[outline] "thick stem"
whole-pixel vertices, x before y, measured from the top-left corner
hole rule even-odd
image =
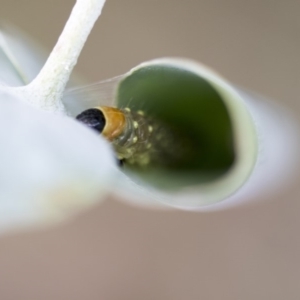
[[[75,65],[87,38],[92,29],[95,22],[101,13],[105,0],[77,0],[75,5],[60,37],[44,66],[38,75],[31,83],[26,86],[18,88],[18,93],[21,98],[32,105],[39,108],[50,112],[65,113],[64,105],[61,101],[66,84]]]

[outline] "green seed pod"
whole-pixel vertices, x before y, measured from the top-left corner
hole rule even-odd
[[[127,196],[131,197],[155,198],[169,205],[186,208],[195,208],[218,202],[227,198],[239,190],[251,175],[262,153],[269,150],[268,142],[264,142],[264,148],[260,144],[260,136],[266,136],[264,129],[278,124],[278,119],[266,118],[260,109],[256,109],[257,104],[238,91],[217,74],[195,61],[172,58],[163,58],[143,63],[124,75],[105,82],[99,85],[90,86],[90,103],[85,102],[85,107],[76,107],[75,114],[88,107],[101,105],[104,100],[111,100],[114,106],[124,113],[130,125],[118,139],[112,142],[118,154],[121,139],[129,149],[120,176],[120,190],[116,193]],[[280,142],[272,140],[272,147]],[[269,124],[261,126],[261,120]],[[256,179],[251,180],[248,190]],[[75,89],[72,93],[85,90]],[[130,137],[124,142],[124,136]]]

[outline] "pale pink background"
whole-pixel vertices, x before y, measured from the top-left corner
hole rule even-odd
[[[0,300],[29,299],[57,300],[142,299],[187,300],[206,299],[239,300],[300,299],[300,234],[300,188],[296,178],[288,190],[284,190],[272,199],[256,199],[258,204],[212,213],[192,213],[177,211],[162,212],[137,208],[112,199],[81,215],[67,224],[46,230],[0,237]],[[216,0],[212,1],[192,0],[108,0],[100,20],[97,24],[79,62],[77,70],[91,81],[95,81],[121,74],[142,61],[168,55],[194,58],[214,68],[234,83],[241,85],[278,100],[300,116],[299,92],[300,80],[300,20],[299,16],[300,2],[295,0],[279,1]],[[75,1],[65,0],[1,0],[0,16],[29,32],[49,49],[53,46]]]

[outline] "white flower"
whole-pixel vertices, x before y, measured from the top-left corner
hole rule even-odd
[[[61,101],[66,83],[90,29],[101,11],[104,1],[78,1],[70,19],[57,45],[43,69],[43,60],[37,50],[32,47],[27,39],[13,31],[13,35],[3,29],[0,33],[0,185],[0,231],[13,228],[20,228],[27,226],[46,224],[63,220],[79,210],[99,201],[109,189],[114,168],[114,158],[109,144],[99,136],[64,114],[65,108]],[[82,33],[76,29],[79,25],[83,27]]]
[[[275,192],[293,176],[293,167],[300,165],[295,152],[299,145],[297,126],[290,114],[263,99],[235,88],[220,76],[198,62],[179,58],[163,58],[143,63],[123,75],[107,81],[102,85],[93,85],[92,89],[96,94],[96,101],[82,102],[74,92],[66,96],[65,88],[72,70],[87,37],[104,4],[104,0],[78,0],[61,36],[44,66],[40,54],[27,43],[23,43],[17,33],[12,35],[3,31],[0,36],[0,163],[0,230],[9,228],[56,222],[64,219],[73,213],[98,201],[108,190],[119,197],[134,203],[153,206],[161,203],[180,208],[201,210],[222,209],[259,198],[261,191]],[[186,136],[192,137],[194,143],[188,155],[184,155],[184,163],[179,168],[175,159],[173,166],[151,168],[151,160],[148,159],[148,169],[128,167],[122,172],[115,167],[115,158],[110,146],[103,138],[72,119],[78,113],[99,104],[99,93],[106,99],[113,99],[116,106],[149,113],[153,118],[177,128],[175,140],[168,146],[184,143]],[[113,179],[115,188],[109,186]],[[78,90],[86,94],[85,88]],[[152,147],[151,140],[147,146]],[[186,135],[179,135],[180,131]]]

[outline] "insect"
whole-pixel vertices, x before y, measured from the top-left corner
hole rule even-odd
[[[76,116],[76,119],[104,136],[107,140],[111,142],[114,148],[117,157],[121,165],[125,164],[140,167],[147,167],[149,164],[154,165],[169,165],[172,161],[181,159],[185,153],[186,146],[179,143],[176,131],[171,129],[171,127],[158,120],[146,115],[142,110],[135,111],[127,107],[123,109],[105,106],[101,106],[85,110]]]
[[[130,99],[127,107],[114,107],[112,104],[114,97],[114,92],[112,88],[120,80],[120,76],[114,79],[82,88],[77,88],[70,91],[68,97],[80,95],[81,99],[90,97],[87,101],[91,102],[91,108],[80,110],[76,107],[76,119],[96,131],[109,141],[113,147],[120,166],[138,168],[144,168],[155,167],[167,168],[178,167],[178,165],[184,165],[185,161],[195,152],[195,148],[191,139],[177,127],[175,127],[145,110],[135,108],[134,106],[130,107]],[[109,105],[102,105],[102,102]]]

